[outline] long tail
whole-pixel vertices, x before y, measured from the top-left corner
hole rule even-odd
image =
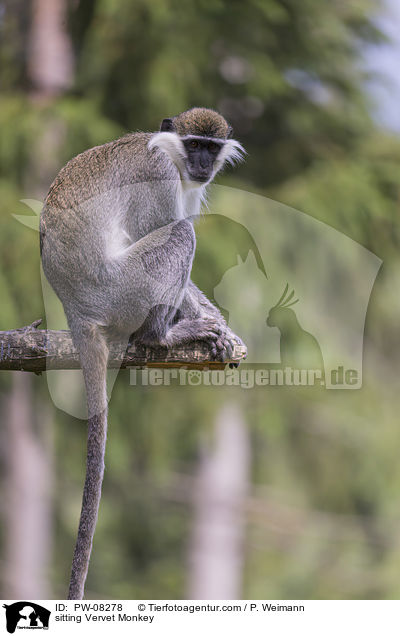
[[[108,352],[107,344],[97,325],[86,324],[76,329],[71,327],[72,334],[80,353],[81,364],[85,381],[88,407],[88,432],[86,473],[79,526],[72,565],[69,589],[68,599],[83,599],[84,589],[91,553],[93,540],[98,514],[104,470],[104,463],[107,429],[107,410],[106,379]]]

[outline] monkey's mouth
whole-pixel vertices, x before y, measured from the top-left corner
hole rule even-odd
[[[189,176],[190,180],[200,183],[206,183],[211,177],[211,173],[193,173],[189,172]]]

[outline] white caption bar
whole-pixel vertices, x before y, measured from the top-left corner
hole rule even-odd
[[[124,601],[53,601],[4,601],[2,611],[2,633],[13,633],[18,636],[27,635],[35,630],[37,636],[42,632],[46,634],[89,634],[151,634],[163,636],[198,635],[204,636],[205,630],[214,634],[219,630],[250,630],[255,633],[266,634],[319,636],[360,634],[374,636],[384,630],[385,635],[399,634],[400,601],[269,601],[265,600],[239,601],[172,601],[164,600]]]

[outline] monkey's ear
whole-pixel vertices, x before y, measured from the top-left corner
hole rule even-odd
[[[227,139],[232,138],[233,134],[233,130],[232,126],[229,126],[228,129],[227,137],[226,137]]]
[[[160,127],[160,131],[163,132],[174,132],[174,128],[173,121],[171,118],[164,118],[162,122]]]

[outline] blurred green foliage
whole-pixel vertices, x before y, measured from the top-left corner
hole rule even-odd
[[[104,496],[87,588],[88,596],[124,598],[179,598],[185,596],[186,554],[192,502],[176,496],[173,481],[193,476],[201,440],[210,433],[218,407],[234,393],[246,416],[253,453],[252,474],[254,494],[269,503],[259,515],[249,515],[243,598],[397,598],[400,591],[398,572],[400,562],[398,496],[400,487],[397,371],[398,355],[399,276],[398,173],[400,142],[378,129],[370,119],[360,56],[363,45],[383,40],[372,20],[380,8],[379,0],[350,2],[310,0],[189,0],[183,4],[174,0],[110,0],[68,1],[68,32],[74,45],[76,80],[69,93],[44,103],[34,99],[27,71],[30,19],[29,2],[0,2],[0,298],[0,330],[26,325],[44,314],[40,285],[38,235],[11,218],[27,212],[20,199],[37,196],[33,185],[39,144],[52,124],[58,126],[62,137],[53,174],[73,155],[131,130],[156,130],[161,119],[198,104],[222,110],[249,154],[245,164],[235,173],[228,169],[217,181],[261,193],[298,208],[339,229],[374,252],[385,261],[373,293],[366,326],[364,387],[354,392],[261,388],[250,390],[195,387],[128,387],[128,372],[120,373],[112,398]],[[54,598],[62,598],[75,535],[83,478],[86,429],[83,423],[57,411],[53,413],[56,442],[56,480],[54,504],[56,529],[52,574]],[[209,294],[240,251],[248,252],[251,239],[234,226],[207,219],[199,223],[199,246],[193,276]],[[34,388],[42,400],[49,400],[44,377],[34,379]],[[7,388],[6,372],[0,378],[3,397]]]

